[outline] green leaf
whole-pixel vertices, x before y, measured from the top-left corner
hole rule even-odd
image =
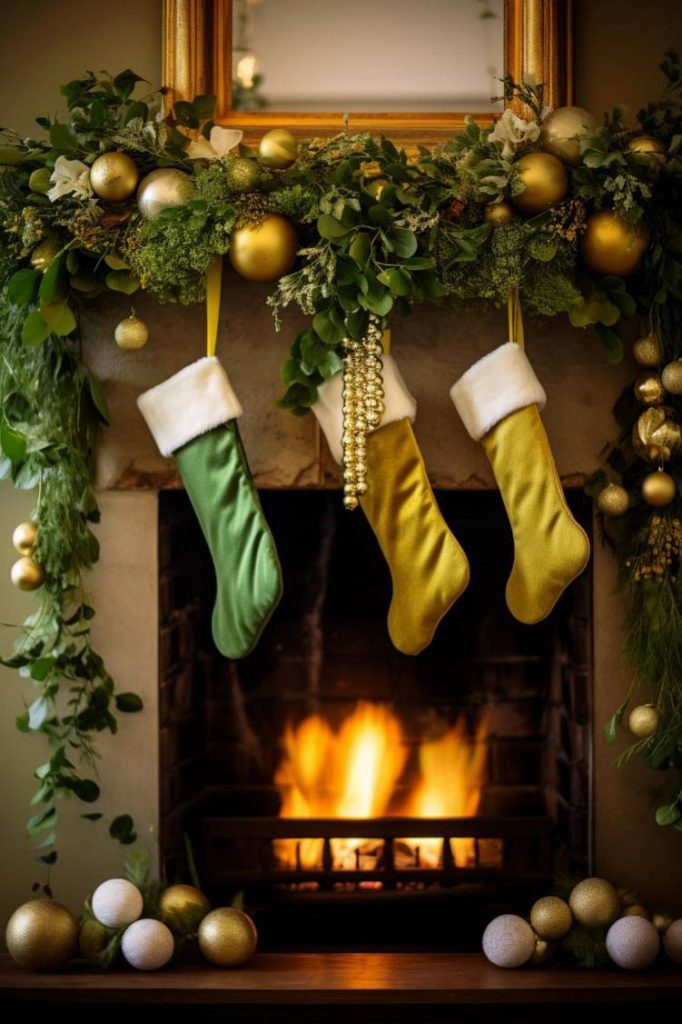
[[[96,410],[105,424],[109,424],[110,418],[105,394],[101,382],[92,372],[88,372],[87,377],[89,393]]]
[[[9,280],[7,287],[7,297],[9,301],[15,305],[26,305],[35,299],[41,275],[38,271],[29,268],[25,268],[15,272]]]
[[[27,453],[27,445],[25,436],[16,430],[10,427],[7,423],[3,423],[0,427],[0,444],[4,453],[11,461],[13,465],[20,464],[25,460]]]
[[[201,120],[213,117],[216,105],[216,95],[206,94],[194,97],[192,104],[196,116]]]
[[[414,232],[404,228],[393,228],[387,233],[396,254],[401,258],[410,258],[416,253],[418,246],[417,238]]]
[[[596,324],[595,327],[601,342],[605,349],[607,361],[611,364],[616,364],[621,362],[624,356],[624,348],[622,339],[616,331],[611,327],[604,326],[603,324]]]
[[[42,344],[50,335],[50,328],[38,310],[32,310],[24,322],[22,329],[21,336],[22,343],[28,347],[36,347]]]
[[[123,877],[141,889],[147,885],[151,868],[151,858],[148,850],[142,849],[126,852],[124,859],[124,866]]]
[[[612,745],[616,742],[618,722],[618,717],[617,713],[614,713],[604,727],[604,731],[606,742],[607,744]]]
[[[338,345],[343,339],[345,335],[344,321],[340,314],[334,306],[331,307],[316,314],[313,319],[313,327],[317,334],[327,345],[334,346]]]
[[[47,677],[52,669],[57,659],[54,657],[46,657],[44,658],[40,658],[33,662],[30,671],[30,677],[35,681],[44,681]]]
[[[115,704],[118,711],[128,713],[140,712],[144,707],[142,699],[137,694],[130,692],[116,694],[115,699]]]
[[[412,283],[409,275],[402,270],[397,268],[391,268],[378,274],[378,280],[387,285],[394,296],[407,296],[411,294],[412,288]]]
[[[128,270],[113,270],[106,274],[105,281],[107,287],[111,290],[129,295],[137,291],[140,286],[139,280],[133,273]]]
[[[369,208],[368,215],[368,219],[372,225],[380,227],[387,227],[392,223],[393,219],[390,211],[380,204],[377,204]]]
[[[109,829],[110,836],[125,845],[132,843],[136,837],[133,820],[130,815],[125,814],[116,817],[111,823]]]
[[[40,315],[49,327],[51,331],[59,337],[65,337],[72,333],[76,330],[77,324],[75,316],[72,309],[66,301],[58,301],[41,305],[40,310]]]
[[[95,802],[99,798],[100,792],[100,788],[94,780],[75,778],[71,778],[68,782],[68,788],[72,790],[78,798],[87,803]]]
[[[676,802],[672,804],[661,806],[657,808],[655,816],[656,823],[660,826],[666,826],[675,824],[682,816],[682,812]]]
[[[47,865],[54,865],[57,861],[58,855],[56,851],[52,851],[50,854],[42,855],[37,859],[41,862]]]
[[[65,279],[63,271],[63,262],[61,257],[55,257],[51,262],[42,276],[39,288],[39,296],[41,301],[41,305],[53,303],[64,298],[66,293],[65,283]]]
[[[193,104],[186,101],[177,101],[174,105],[173,111],[176,119],[179,124],[186,127],[196,128],[199,127],[199,119],[196,114]]]
[[[100,820],[103,816],[102,812],[91,812],[87,813],[83,813],[79,816],[85,820],[96,821]]]
[[[321,214],[317,221],[317,231],[320,236],[328,240],[336,240],[344,237],[349,234],[352,228],[344,225],[334,217],[329,214]]]
[[[113,82],[113,86],[116,92],[122,99],[127,100],[133,91],[137,82],[147,81],[130,69],[126,69],[114,77]]]
[[[23,713],[17,716],[15,721],[16,727],[20,732],[26,733],[30,731],[28,710],[23,712]]]
[[[59,122],[54,122],[51,127],[49,133],[50,144],[55,149],[65,151],[69,153],[77,151],[78,143],[77,137],[71,128],[67,125]]]
[[[369,259],[371,251],[371,247],[369,239],[365,233],[358,233],[348,249],[348,253],[356,263],[363,268]]]

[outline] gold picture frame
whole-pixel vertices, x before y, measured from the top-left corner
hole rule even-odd
[[[215,120],[218,124],[243,128],[246,143],[257,142],[267,130],[284,126],[299,138],[334,135],[344,128],[343,112],[316,113],[254,112],[231,109],[232,57],[232,0],[163,0],[163,79],[169,102],[202,94],[216,94],[217,100]],[[573,103],[574,66],[573,0],[506,0],[504,33],[505,71],[517,81],[528,78],[545,84],[545,102],[552,107]],[[431,145],[449,137],[463,126],[465,115],[459,112],[433,113],[353,114],[349,120],[349,131],[386,134],[404,146]],[[492,113],[469,114],[485,125],[495,120]]]

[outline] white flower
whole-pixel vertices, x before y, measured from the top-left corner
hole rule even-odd
[[[198,141],[192,141],[188,147],[187,154],[193,159],[202,159],[213,160],[222,158],[242,141],[243,134],[242,130],[229,129],[218,126],[214,126],[211,130],[209,140],[202,139]]]
[[[54,169],[49,180],[54,183],[52,188],[46,193],[52,203],[61,197],[68,194],[74,194],[81,198],[88,198],[92,196],[93,192],[90,182],[90,168],[80,160],[69,160],[63,156],[59,156],[56,161]]]
[[[506,109],[496,124],[495,127],[488,137],[491,142],[502,144],[502,157],[508,159],[512,156],[515,148],[523,143],[535,141],[538,137],[540,132],[540,128],[536,121],[525,121],[514,113],[511,109]]]

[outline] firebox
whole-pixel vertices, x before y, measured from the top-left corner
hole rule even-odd
[[[216,901],[243,900],[257,920],[264,948],[477,950],[482,929],[493,913],[522,910],[558,877],[586,873],[591,862],[591,582],[589,570],[569,587],[549,618],[533,628],[516,623],[505,607],[504,588],[513,558],[511,537],[498,494],[486,491],[438,492],[441,511],[470,558],[470,587],[443,620],[429,649],[413,658],[393,649],[386,630],[391,578],[363,514],[345,512],[336,491],[262,491],[260,496],[283,563],[284,595],[253,654],[236,663],[220,657],[209,636],[215,573],[185,493],[163,491],[160,502],[160,610],[161,848],[168,880],[187,879],[187,850],[191,849],[204,887]],[[590,504],[579,491],[567,492],[572,511],[589,532]]]

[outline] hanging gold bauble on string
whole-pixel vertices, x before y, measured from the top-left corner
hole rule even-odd
[[[118,347],[125,351],[132,351],[137,350],[145,346],[149,339],[149,330],[145,322],[134,314],[132,310],[130,315],[119,323],[115,329],[115,340]]]
[[[623,515],[628,511],[630,502],[628,492],[621,486],[614,483],[609,483],[600,493],[597,500],[598,509],[604,514],[610,516],[619,516]]]
[[[45,580],[45,573],[41,566],[30,556],[24,556],[16,561],[11,568],[11,582],[18,589],[25,591],[33,591],[42,586]]]
[[[633,449],[638,456],[654,462],[661,461],[665,462],[682,450],[682,428],[675,418],[674,411],[666,406],[658,406],[649,408],[642,412],[633,428],[632,437]]]
[[[232,234],[229,253],[230,261],[237,272],[248,280],[262,282],[274,281],[290,271],[294,264],[299,243],[295,230],[289,220],[278,214],[268,214],[262,222],[237,228]]]
[[[646,477],[642,484],[642,496],[647,503],[655,507],[662,507],[671,503],[675,497],[676,491],[676,487],[673,479],[669,474],[662,470],[657,470]]]
[[[100,198],[114,202],[125,200],[132,194],[137,186],[139,174],[138,169],[131,157],[122,152],[109,152],[103,154],[95,159],[90,170],[90,182],[94,191]]]
[[[6,941],[9,953],[18,964],[35,971],[53,971],[64,967],[76,952],[78,929],[75,918],[67,908],[51,899],[35,899],[27,902],[14,911],[6,927]]]
[[[511,204],[505,201],[497,203],[490,203],[485,206],[484,211],[484,218],[485,222],[491,224],[495,227],[502,227],[508,225],[514,218],[514,210]]]
[[[663,385],[670,394],[677,395],[682,395],[682,359],[676,359],[665,366],[662,372],[661,377]]]
[[[632,351],[635,361],[641,365],[651,368],[657,367],[662,360],[663,354],[660,343],[656,335],[652,333],[641,338],[634,342]]]
[[[37,271],[44,272],[60,250],[60,244],[57,238],[49,234],[35,247],[31,253],[30,260],[31,266]]]
[[[251,918],[240,910],[230,907],[223,907],[212,911],[204,917],[199,926],[198,933],[199,948],[204,957],[212,964],[223,967],[237,967],[247,962],[255,952],[257,944],[257,931]]]
[[[638,705],[631,711],[628,721],[628,726],[632,734],[639,738],[647,738],[653,735],[658,729],[660,722],[660,716],[659,712],[655,706],[651,704]]]
[[[137,191],[137,202],[141,215],[147,219],[154,219],[163,210],[185,205],[194,196],[194,187],[191,179],[187,173],[175,168],[159,168],[149,173],[141,182]]]
[[[184,884],[176,884],[170,886],[162,892],[159,901],[159,917],[174,933],[186,935],[196,931],[201,921],[210,910],[210,903],[203,893],[192,885]]]
[[[259,145],[259,157],[262,163],[271,168],[278,169],[285,169],[295,162],[297,155],[297,145],[295,137],[288,130],[281,128],[275,128],[265,134],[262,138]]]
[[[594,131],[598,125],[598,119],[589,111],[577,105],[557,108],[549,113],[542,122],[539,140],[543,149],[572,167],[577,167],[581,161],[581,149],[579,135]]]
[[[665,390],[660,375],[652,371],[647,371],[639,376],[634,385],[634,390],[635,396],[640,403],[646,406],[661,406],[665,399]]]
[[[665,146],[658,140],[649,136],[639,136],[629,140],[626,146],[627,151],[635,155],[644,159],[653,161],[658,164],[665,164],[666,156]]]
[[[638,270],[649,242],[650,236],[648,229],[642,226],[636,229],[611,210],[599,210],[587,219],[585,230],[580,245],[582,258],[587,267],[597,273],[608,275],[629,276]]]
[[[32,522],[25,522],[18,525],[13,532],[12,537],[12,542],[14,547],[18,553],[24,556],[32,556],[37,539],[38,528],[36,524]]]
[[[596,877],[590,877],[577,884],[572,891],[569,898],[569,904],[577,923],[589,928],[597,928],[609,926],[620,915],[621,903],[613,884],[604,879]]]
[[[523,191],[512,197],[512,204],[523,213],[529,215],[538,214],[558,204],[566,196],[569,186],[568,174],[563,163],[550,153],[540,152],[532,152],[523,156],[515,163],[514,167],[525,186]]]

